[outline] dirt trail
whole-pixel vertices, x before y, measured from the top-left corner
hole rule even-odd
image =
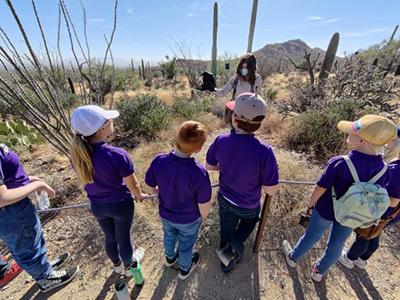
[[[248,241],[244,258],[233,273],[225,275],[219,270],[219,262],[213,252],[218,242],[219,228],[216,203],[214,203],[210,217],[203,223],[198,247],[201,257],[201,262],[196,272],[187,281],[182,282],[177,279],[177,271],[163,267],[162,234],[157,208],[154,202],[147,202],[136,205],[135,217],[132,236],[135,244],[144,248],[146,253],[143,263],[143,268],[146,281],[142,289],[135,288],[130,281],[132,299],[314,299],[400,299],[400,281],[399,268],[400,244],[398,240],[400,226],[395,226],[383,234],[381,248],[370,261],[366,271],[354,270],[348,271],[337,265],[331,269],[326,279],[320,284],[314,284],[310,278],[309,269],[316,258],[321,254],[324,244],[320,243],[301,261],[296,269],[291,269],[286,265],[279,246],[284,238],[294,242],[301,235],[302,229],[297,223],[297,211],[283,217],[278,214],[280,203],[275,203],[272,207],[274,216],[268,221],[260,253],[256,255],[251,252],[254,236]],[[81,270],[78,277],[65,288],[48,294],[40,294],[37,287],[29,276],[24,273],[0,291],[0,299],[116,299],[113,288],[116,277],[111,270],[111,264],[105,255],[103,244],[103,236],[94,218],[87,209],[63,211],[47,223],[44,230],[50,257],[66,251],[72,253],[71,262],[80,266]],[[33,164],[27,168],[37,175],[48,170],[56,170],[61,165],[65,166],[67,162],[54,160],[54,166],[42,170]],[[69,204],[87,201],[83,194],[77,194],[75,198],[67,201]],[[287,194],[284,190],[275,201],[284,201]],[[303,173],[298,169],[298,177],[302,178]],[[285,159],[287,153],[282,153],[281,160]],[[203,152],[198,157],[205,157]],[[294,199],[287,199],[288,204]],[[64,174],[61,179],[68,175]]]

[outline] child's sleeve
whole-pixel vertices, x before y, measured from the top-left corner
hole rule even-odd
[[[145,178],[145,183],[149,186],[153,188],[154,188],[157,186],[157,182],[156,181],[154,167],[155,169],[156,159],[154,159],[151,163],[146,173]]]
[[[212,191],[211,184],[208,172],[205,169],[201,168],[201,171],[197,177],[198,177],[196,181],[197,185],[196,192],[196,198],[198,203],[206,203],[211,200]]]
[[[343,158],[337,157],[333,157],[335,158],[330,159],[326,165],[324,171],[318,180],[316,184],[320,187],[327,189],[330,189],[334,184],[336,180],[337,173],[337,169],[340,164],[344,162]]]
[[[276,158],[272,149],[268,149],[268,150],[264,158],[263,163],[261,169],[261,177],[262,185],[265,186],[273,186],[278,184],[279,183],[279,179],[278,166]]]
[[[112,158],[116,163],[115,165],[118,171],[118,173],[122,178],[127,177],[131,175],[135,172],[133,162],[128,152],[122,149],[119,149],[113,153]]]
[[[0,161],[0,185],[4,185],[4,174],[3,172],[1,160]]]
[[[210,165],[215,166],[218,164],[217,153],[217,146],[218,138],[216,138],[212,144],[210,146],[207,152],[206,157],[206,162]]]
[[[388,193],[389,197],[397,199],[400,199],[400,170],[397,168],[390,168],[389,171],[389,176],[387,176],[389,180],[389,182],[386,188]]]

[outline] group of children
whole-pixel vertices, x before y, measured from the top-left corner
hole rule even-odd
[[[232,130],[228,133],[217,136],[207,151],[205,167],[191,156],[200,152],[207,139],[207,130],[202,123],[191,121],[184,122],[177,133],[175,149],[170,152],[157,155],[150,164],[145,176],[145,183],[150,187],[148,192],[158,194],[160,219],[163,227],[165,264],[168,268],[179,264],[179,278],[185,280],[199,264],[200,256],[194,249],[202,222],[210,212],[212,192],[208,171],[219,171],[219,189],[217,197],[219,205],[220,229],[220,243],[216,251],[223,273],[232,271],[244,255],[244,244],[259,220],[261,192],[271,195],[277,192],[279,179],[277,162],[271,146],[260,141],[255,135],[267,113],[267,105],[261,97],[253,93],[242,93],[229,106],[232,110]],[[71,162],[85,188],[91,204],[91,209],[105,235],[105,251],[113,264],[115,272],[130,275],[133,263],[141,261],[145,250],[133,247],[130,234],[134,213],[134,201],[141,201],[147,196],[142,191],[131,159],[125,150],[110,145],[105,141],[113,132],[112,120],[118,117],[118,111],[107,111],[97,106],[90,105],[77,108],[73,113],[71,122],[75,136],[71,149]],[[64,284],[75,276],[78,268],[74,267],[61,271],[56,271],[69,255],[64,255],[54,262],[48,262],[39,220],[31,201],[27,197],[31,192],[45,190],[53,197],[55,192],[40,179],[27,176],[16,154],[2,146],[0,150],[1,172],[0,191],[0,239],[5,240],[15,261],[36,280],[43,292]],[[365,242],[359,236],[350,250],[342,252],[343,246],[353,229],[336,222],[333,210],[332,186],[340,198],[354,181],[341,155],[329,161],[310,198],[308,207],[313,210],[308,227],[293,249],[288,241],[283,241],[283,249],[288,265],[294,267],[297,261],[309,251],[327,229],[331,228],[329,240],[323,256],[312,268],[312,278],[318,281],[338,259],[346,266],[366,261],[377,248],[379,238]],[[387,188],[392,201],[388,214],[398,204],[400,197],[400,188],[395,181],[400,175],[399,161],[400,144],[396,137],[396,126],[386,118],[375,116],[367,116],[355,122],[339,122],[339,130],[348,134],[347,143],[355,149],[348,154],[361,180],[367,181],[382,170],[384,163],[382,156],[383,146],[388,143],[391,153],[396,152],[395,159],[376,183]]]

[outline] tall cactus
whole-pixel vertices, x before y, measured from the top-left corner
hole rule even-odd
[[[131,69],[133,73],[135,71],[133,59],[131,57]]]
[[[399,27],[399,25],[396,25],[396,26],[389,40],[389,42],[393,40],[397,31]]]
[[[142,69],[142,79],[145,80],[145,68],[143,58],[141,61],[142,67],[141,71]]]
[[[335,33],[332,37],[327,48],[323,62],[320,69],[319,77],[320,81],[322,81],[329,77],[329,72],[331,71],[336,55],[339,43],[340,36],[339,33]]]
[[[218,19],[218,5],[216,1],[214,4],[213,24],[213,31],[212,50],[212,62],[211,71],[215,79],[217,75],[217,39]]]
[[[253,3],[252,12],[249,30],[248,43],[247,51],[248,53],[252,52],[252,48],[254,35],[256,20],[258,4],[258,0],[253,0]]]

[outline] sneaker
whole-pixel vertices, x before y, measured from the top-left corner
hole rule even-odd
[[[289,266],[293,268],[296,267],[296,261],[294,261],[291,257],[292,247],[289,242],[290,241],[284,240],[282,244],[282,250],[284,254],[286,261]]]
[[[228,267],[231,262],[237,255],[230,246],[226,248],[220,249],[221,250],[217,249],[215,251],[218,257],[223,264],[227,267]]]
[[[37,282],[42,293],[48,292],[54,289],[62,286],[65,285],[71,281],[72,281],[75,276],[79,270],[79,268],[77,267],[71,267],[73,268],[68,268],[64,270],[54,271],[52,272],[48,278],[42,279],[38,281]]]
[[[321,281],[323,277],[323,276],[317,269],[315,264],[312,268],[311,273],[311,278],[316,282],[321,282]]]
[[[353,269],[354,267],[354,261],[349,259],[347,255],[347,249],[343,249],[341,255],[339,259],[338,258],[339,263],[348,269]]]
[[[200,257],[198,252],[194,252],[192,258],[192,263],[189,269],[190,270],[184,271],[181,269],[180,268],[180,273],[178,276],[178,277],[180,280],[184,280],[187,279],[196,267],[198,265]]]
[[[121,260],[118,264],[114,265],[113,270],[114,272],[118,274],[122,274],[124,270],[124,264],[123,266],[122,262]]]
[[[230,262],[228,266],[225,266],[221,261],[221,269],[224,273],[228,273],[232,271],[240,261],[240,256],[236,255],[235,256]]]
[[[360,258],[358,258],[358,259],[354,261],[354,265],[358,268],[362,270],[365,270],[366,269],[367,261]]]
[[[3,277],[0,278],[0,287],[4,286],[6,285],[22,272],[22,270],[20,266],[15,262],[14,261],[11,263],[9,263],[9,268],[3,276]],[[5,261],[6,261],[6,258],[4,257],[1,258]]]
[[[165,257],[166,261],[165,262],[165,266],[167,267],[171,267],[177,262],[179,257],[179,253],[177,251],[175,255],[172,259],[171,259],[166,256]]]
[[[57,270],[61,268],[68,259],[70,256],[71,255],[67,252],[66,252],[55,258],[54,260],[50,261],[50,263],[52,267],[53,270]]]

